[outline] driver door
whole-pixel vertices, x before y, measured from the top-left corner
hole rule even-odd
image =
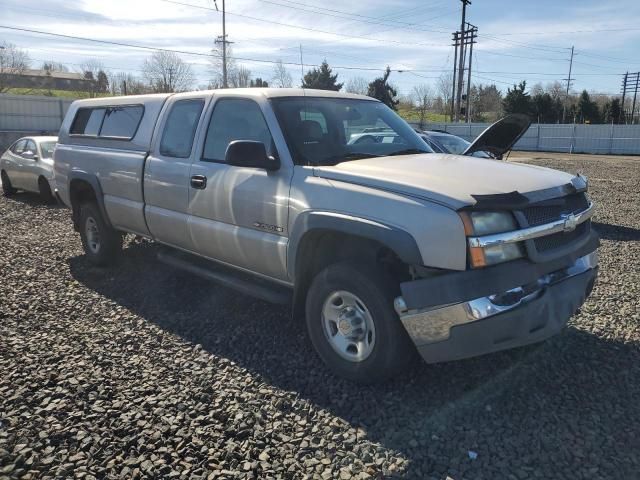
[[[189,215],[188,226],[195,251],[215,260],[276,279],[286,280],[286,257],[289,189],[293,171],[292,165],[282,162],[281,168],[276,171],[228,165],[225,161],[225,154],[228,144],[235,140],[251,140],[263,142],[269,154],[277,155],[272,135],[260,105],[252,99],[233,96],[218,98],[213,105],[203,137],[199,156],[193,161],[190,174]]]

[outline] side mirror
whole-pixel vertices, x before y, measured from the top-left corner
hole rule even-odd
[[[35,160],[34,161],[38,159],[38,157],[35,153],[30,150],[29,150],[22,152],[22,157],[26,159],[33,160]]]
[[[266,148],[262,142],[245,140],[235,140],[230,143],[226,149],[225,158],[226,163],[230,165],[243,167],[258,168],[264,169],[270,171],[274,171],[280,169],[280,159],[267,155]]]

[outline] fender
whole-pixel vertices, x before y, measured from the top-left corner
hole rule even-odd
[[[300,213],[290,234],[287,257],[287,269],[288,275],[291,280],[295,279],[296,260],[297,250],[304,236],[315,230],[325,230],[353,235],[376,241],[389,248],[404,262],[408,264],[422,264],[422,257],[415,239],[407,232],[398,228],[369,219],[328,211],[308,211]]]
[[[71,185],[74,180],[81,180],[87,182],[93,188],[99,210],[107,226],[112,227],[104,205],[104,196],[98,177],[94,174],[79,170],[72,170],[69,174],[68,186],[69,198],[71,199]],[[75,213],[75,208],[72,199],[71,201],[72,205],[71,206]]]

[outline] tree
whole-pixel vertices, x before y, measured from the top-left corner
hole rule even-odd
[[[353,77],[347,81],[345,88],[346,92],[350,93],[363,95],[367,95],[368,91],[368,83],[365,78],[359,77]]]
[[[417,110],[419,115],[420,129],[423,129],[427,118],[427,112],[432,107],[433,101],[433,94],[431,86],[424,84],[414,86],[412,96],[413,104]]]
[[[537,123],[557,123],[561,121],[563,107],[560,98],[554,98],[547,92],[534,95],[531,100],[533,113],[535,115]]]
[[[258,88],[262,87],[265,88],[269,86],[267,82],[263,80],[259,77],[258,76],[255,80],[251,80],[249,86],[253,88]]]
[[[596,103],[592,101],[587,91],[583,90],[578,103],[578,113],[583,123],[599,123],[601,120],[600,112],[598,107]]]
[[[387,82],[391,72],[388,65],[383,76],[376,79],[369,84],[368,92],[368,96],[375,98],[394,110],[395,110],[399,102],[396,98],[397,96],[397,90]]]
[[[322,63],[319,69],[315,67],[307,72],[304,76],[302,88],[327,90],[338,91],[342,88],[343,83],[337,83],[338,74],[332,75],[332,70],[325,59]]]
[[[603,112],[603,121],[607,123],[611,123],[618,124],[623,120],[622,115],[622,110],[621,99],[615,98],[608,102]]]
[[[191,66],[183,61],[178,55],[172,52],[160,51],[155,51],[149,59],[145,60],[142,68],[144,77],[152,90],[158,93],[168,93],[185,91],[193,86],[195,79]]]
[[[502,114],[502,94],[495,84],[487,85],[473,85],[470,94],[470,105],[472,121],[479,121],[483,122],[490,121],[496,121]]]
[[[118,72],[109,75],[109,87],[111,95],[135,95],[147,93],[149,89],[141,80],[130,73],[126,72]]]
[[[231,75],[228,74],[228,85],[233,88],[246,88],[250,86],[251,78],[252,75],[249,69],[243,65],[240,65],[232,71]]]
[[[30,67],[30,59],[26,50],[20,49],[13,44],[4,42],[0,47],[0,74],[0,93],[5,92],[10,88],[6,74],[21,75]]]
[[[41,69],[48,72],[69,72],[69,69],[63,64],[58,62],[54,62],[52,61],[50,62],[43,62]]]
[[[274,70],[273,75],[271,80],[273,86],[280,88],[291,88],[293,85],[292,77],[284,65],[281,59],[279,58],[274,66]]]
[[[215,89],[224,87],[223,76],[224,78],[223,50],[221,46],[216,45],[211,51],[212,56],[210,69],[212,76],[209,83],[209,87]],[[227,86],[231,86],[232,79],[237,78],[236,72],[238,68],[231,47],[227,44],[226,53],[227,79]]]
[[[101,61],[94,58],[90,58],[81,63],[80,67],[80,71],[86,81],[84,91],[91,97],[95,97],[99,93],[104,93],[108,91],[108,79]]]
[[[519,85],[514,85],[512,89],[508,87],[507,94],[503,101],[503,109],[506,114],[519,113],[531,115],[532,110],[531,99],[529,95],[526,91],[526,81],[522,81]]]
[[[439,105],[441,114],[446,114],[450,112],[451,106],[450,104],[452,92],[453,72],[441,74],[436,83],[436,89],[438,96],[440,100],[437,102]]]

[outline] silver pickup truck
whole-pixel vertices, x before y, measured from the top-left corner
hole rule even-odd
[[[411,127],[382,103],[367,97],[324,91],[289,89],[231,89],[224,90],[80,100],[72,104],[62,126],[54,156],[55,180],[60,200],[70,208],[88,260],[99,266],[113,263],[122,247],[123,233],[143,236],[164,245],[158,256],[162,261],[264,299],[280,303],[291,302],[295,318],[305,317],[309,336],[319,356],[336,374],[360,382],[382,381],[404,370],[417,351],[428,363],[459,359],[537,342],[559,332],[590,293],[596,278],[598,237],[589,225],[593,209],[584,177],[538,167],[474,157],[434,153]],[[362,134],[377,129],[394,134],[381,136]]]

